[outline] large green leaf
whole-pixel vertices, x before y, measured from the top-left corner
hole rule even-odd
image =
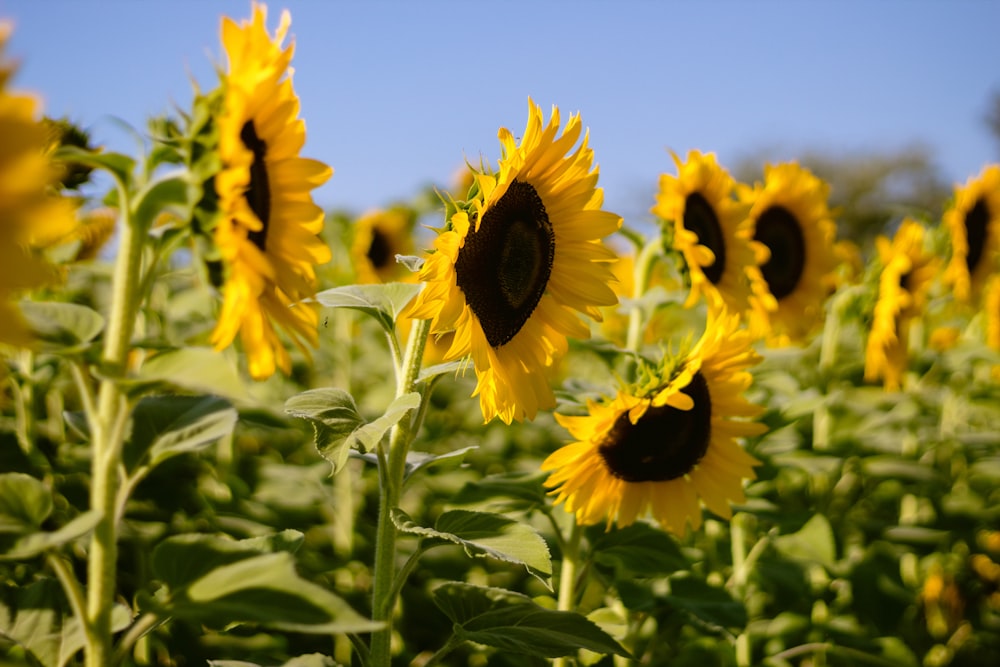
[[[144,398],[134,407],[131,436],[123,449],[123,461],[131,471],[142,465],[151,468],[173,456],[200,449],[230,434],[238,420],[238,413],[228,401],[214,396],[153,396]]]
[[[299,576],[291,553],[301,542],[301,535],[295,531],[285,531],[277,535],[238,541],[213,536],[188,534],[167,539],[154,550],[152,561],[154,575],[166,585],[166,591],[154,601],[159,613],[219,627],[235,622],[248,622],[288,631],[314,633],[366,632],[378,629],[378,625],[356,613],[345,601],[326,589]]]
[[[533,528],[502,515],[464,510],[454,510],[443,513],[439,516],[434,529],[419,526],[402,510],[392,509],[392,518],[398,529],[405,533],[453,543],[461,546],[470,557],[487,557],[506,562],[525,566],[531,574],[546,583],[552,572],[549,550],[544,540]]]
[[[373,285],[349,285],[326,290],[317,294],[315,298],[321,304],[327,307],[357,310],[375,318],[386,331],[390,332],[394,330],[396,320],[400,312],[421,289],[421,284],[403,283],[397,282]]]
[[[88,534],[96,525],[100,519],[100,513],[92,509],[79,515],[55,531],[41,531],[28,534],[17,539],[10,548],[0,555],[0,560],[21,560],[34,557],[49,550],[54,549]]]
[[[454,504],[473,505],[500,505],[507,511],[527,511],[545,506],[546,496],[542,483],[549,474],[544,472],[515,472],[492,475],[465,484],[451,500]]]
[[[316,446],[319,452],[333,467],[333,474],[340,472],[346,463],[350,452],[347,440],[350,435],[365,423],[359,412],[352,396],[343,390],[331,388],[322,388],[307,391],[290,398],[285,402],[285,410],[288,414],[309,420],[314,428]]]
[[[592,558],[596,563],[614,568],[621,578],[640,577],[653,577],[671,574],[690,568],[690,563],[681,552],[675,540],[663,531],[654,528],[648,524],[639,522],[629,526],[611,531],[606,531],[602,528],[590,532]]]
[[[148,230],[159,214],[170,208],[185,209],[189,200],[189,179],[186,172],[182,171],[161,176],[146,184],[136,195],[132,203],[133,209],[132,223],[142,230]]]
[[[41,343],[44,349],[68,352],[78,351],[84,348],[101,333],[104,327],[104,318],[100,313],[86,306],[70,303],[23,300],[18,304],[33,334]]]
[[[599,653],[631,657],[614,639],[585,617],[574,612],[549,610],[540,606],[524,595],[501,589],[481,587],[452,581],[439,587],[433,591],[433,600],[454,624],[453,630],[457,639],[488,645],[504,651],[547,658],[560,657],[575,654],[580,648]]]
[[[248,400],[250,396],[236,369],[226,356],[210,348],[193,347],[162,352],[146,360],[138,373],[136,382],[141,385],[163,385],[202,393],[215,394],[236,400]]]
[[[693,576],[682,574],[670,578],[670,593],[665,599],[672,605],[711,625],[723,628],[743,628],[747,622],[747,616],[745,608],[741,602],[735,599],[724,589],[710,585],[704,581]]]
[[[338,667],[338,663],[329,656],[315,654],[302,655],[291,659],[279,666],[281,667]],[[208,663],[210,667],[264,667],[256,663],[234,660],[210,660]]]
[[[307,391],[288,399],[285,404],[285,410],[288,414],[309,420],[314,426],[317,447],[320,453],[333,467],[333,475],[343,469],[353,447],[364,453],[375,449],[386,432],[420,404],[420,395],[414,391],[397,398],[387,407],[386,413],[371,422],[366,422],[359,412],[352,396],[343,390],[328,388]]]
[[[7,533],[22,534],[36,531],[52,511],[53,504],[51,492],[43,482],[26,474],[13,472],[0,474],[0,534]]]
[[[74,146],[69,145],[59,147],[53,154],[53,159],[71,162],[95,168],[104,169],[113,175],[120,184],[127,188],[131,183],[135,162],[131,157],[123,154],[111,152],[94,152]]]
[[[836,560],[836,548],[833,531],[828,519],[823,514],[816,514],[805,523],[800,530],[792,534],[775,537],[772,542],[779,552],[790,558],[819,563],[830,568]]]
[[[46,667],[61,667],[69,662],[86,643],[82,627],[78,620],[69,613],[61,586],[55,579],[46,578],[18,588],[6,590],[5,599],[0,600],[0,634],[5,635],[28,651],[33,658]],[[115,605],[112,611],[112,631],[117,632],[127,627],[131,619],[131,611],[125,605]]]
[[[368,632],[378,629],[380,625],[362,617],[343,600],[325,588],[301,578],[296,571],[293,556],[286,552],[259,555],[215,568],[193,583],[180,595],[172,594],[170,608],[172,615],[219,627],[234,622],[251,622],[286,631],[326,634]]]

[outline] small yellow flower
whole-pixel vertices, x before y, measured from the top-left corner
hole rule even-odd
[[[415,276],[403,265],[396,261],[396,255],[412,255],[415,251],[412,233],[416,222],[416,215],[412,210],[397,208],[386,210],[373,211],[361,217],[354,223],[351,255],[358,282],[363,284],[413,280]]]

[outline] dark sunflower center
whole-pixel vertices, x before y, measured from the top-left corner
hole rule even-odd
[[[514,180],[497,203],[488,209],[476,232],[474,219],[455,263],[457,284],[480,323],[491,347],[498,347],[507,343],[518,333],[537,305],[544,292],[552,270],[555,251],[555,235],[542,201],[534,187],[527,183]]]
[[[632,424],[626,412],[621,415],[599,445],[598,450],[611,474],[626,482],[667,481],[681,477],[691,471],[707,452],[711,433],[711,398],[706,381],[699,371],[683,391],[694,400],[694,407],[688,412],[667,406],[649,408],[636,424]]]
[[[246,200],[251,209],[263,225],[260,230],[248,232],[248,238],[262,251],[266,251],[267,234],[271,209],[271,194],[267,168],[265,160],[267,149],[266,143],[258,137],[253,120],[247,120],[241,130],[240,137],[246,148],[252,152],[253,160],[250,169],[250,183],[245,193]]]
[[[705,246],[711,250],[715,256],[713,264],[701,268],[705,275],[713,284],[718,284],[724,272],[726,257],[726,250],[724,236],[714,209],[700,193],[695,192],[688,195],[686,199],[683,222],[685,227],[696,234],[700,244]]]
[[[968,244],[968,251],[966,259],[969,274],[973,273],[981,260],[987,239],[989,212],[986,202],[983,198],[979,198],[973,207],[965,217],[965,222]]]
[[[761,266],[761,271],[773,296],[779,300],[794,292],[804,272],[806,259],[806,246],[800,223],[787,209],[781,206],[773,206],[765,211],[757,220],[755,239],[770,249],[770,259]]]
[[[367,252],[367,258],[375,268],[381,269],[387,266],[392,255],[390,242],[386,235],[381,232],[376,228],[373,232],[372,240]]]

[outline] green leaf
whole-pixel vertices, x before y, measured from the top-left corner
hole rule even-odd
[[[154,601],[162,613],[217,627],[233,622],[251,622],[282,630],[311,633],[366,632],[378,629],[379,625],[358,615],[345,601],[326,589],[302,578],[296,573],[293,552],[301,543],[301,533],[289,530],[279,534],[239,541],[209,535],[185,534],[169,538],[156,547],[151,557],[154,576],[166,585],[167,594]]]
[[[359,412],[352,396],[343,390],[331,388],[322,388],[307,391],[290,398],[285,403],[285,412],[291,415],[309,420],[314,428],[316,446],[321,456],[333,466],[332,475],[342,471],[351,450],[348,441],[349,436],[365,423]]]
[[[544,472],[516,472],[492,475],[465,484],[451,500],[452,503],[465,505],[500,504],[508,511],[527,511],[546,506],[546,495],[542,483],[549,475]]]
[[[127,189],[132,180],[132,176],[135,166],[135,162],[130,156],[112,152],[93,152],[79,147],[66,145],[59,147],[53,154],[53,159],[67,161],[87,166],[106,170],[123,186]]]
[[[773,544],[779,552],[790,558],[819,563],[827,567],[832,567],[836,560],[836,548],[833,531],[827,518],[821,514],[816,514],[805,523],[800,530],[792,534],[779,536],[773,539]]]
[[[917,482],[933,481],[940,478],[939,473],[932,468],[914,461],[910,461],[889,455],[879,455],[863,458],[862,463],[862,469],[866,475],[877,478],[905,480]]]
[[[42,302],[23,300],[19,305],[31,331],[41,342],[44,349],[51,351],[75,352],[83,349],[100,334],[104,327],[104,318],[100,313],[83,305],[59,302]]]
[[[62,667],[70,662],[77,652],[86,645],[86,637],[82,625],[77,617],[73,616],[66,619],[62,626],[60,634],[60,642],[57,667]],[[112,633],[116,633],[127,628],[132,623],[132,610],[125,604],[115,604],[112,609],[111,618]]]
[[[193,347],[162,352],[146,360],[139,372],[137,378],[139,384],[165,385],[202,393],[215,394],[236,400],[249,400],[249,394],[243,381],[235,368],[226,357],[210,348],[197,348]]]
[[[277,534],[241,540],[212,535],[188,533],[174,536],[163,540],[154,550],[152,556],[152,569],[155,577],[173,590],[183,589],[215,568],[237,562],[258,555],[283,551],[295,551],[301,542],[302,536],[298,531],[287,530]]]
[[[620,578],[653,577],[666,575],[690,568],[690,563],[681,552],[675,540],[666,533],[645,523],[635,523],[627,527],[606,532],[602,527],[592,532],[590,552],[595,563],[614,568]]]
[[[404,483],[408,482],[417,473],[428,469],[432,467],[450,469],[459,467],[462,463],[466,454],[478,446],[469,446],[442,454],[434,454],[411,451],[407,453],[404,474]]]
[[[142,464],[151,468],[172,457],[184,453],[198,450],[233,432],[239,414],[228,401],[214,396],[154,396],[141,399],[134,408],[131,436],[123,451],[123,459],[128,469],[134,470]]]
[[[529,573],[546,583],[552,572],[550,556],[546,542],[533,528],[502,515],[464,510],[453,510],[441,514],[432,529],[417,525],[405,512],[396,508],[391,511],[392,520],[401,532],[444,541],[462,546],[469,557],[487,557],[506,562],[525,566]]]
[[[52,578],[45,578],[15,589],[8,589],[7,599],[0,601],[0,618],[4,621],[0,629],[0,636],[5,635],[28,651],[33,658],[46,667],[61,667],[70,661],[85,644],[85,639],[81,624],[68,610],[64,594],[58,581]],[[127,627],[131,619],[131,611],[125,605],[115,605],[112,610],[112,631],[117,632]]]
[[[0,534],[7,533],[21,534],[37,530],[52,511],[53,504],[51,492],[43,482],[26,474],[13,472],[0,474]]]
[[[281,667],[338,667],[338,663],[328,656],[320,654],[309,654],[293,658],[282,664]],[[208,663],[210,667],[263,667],[259,664],[236,660],[210,660]]]
[[[33,557],[49,550],[54,549],[88,534],[100,520],[100,512],[89,510],[79,515],[57,530],[49,532],[38,532],[32,533],[18,539],[6,553],[0,554],[0,560],[21,560]]]
[[[712,586],[702,580],[687,574],[670,577],[670,593],[665,599],[672,605],[711,625],[724,628],[743,628],[747,622],[747,613],[742,603],[732,598],[726,590]]]
[[[457,639],[491,646],[504,651],[547,658],[561,657],[575,654],[580,648],[599,653],[631,657],[614,639],[585,617],[574,612],[548,610],[538,605],[526,596],[506,590],[453,582],[437,587],[433,593],[433,600],[454,624],[453,631]]]
[[[400,312],[422,288],[421,284],[395,282],[373,285],[349,285],[326,290],[317,294],[315,298],[322,305],[333,308],[346,308],[362,312],[376,319],[387,332],[392,332],[395,326],[395,322]]]
[[[365,452],[375,449],[385,433],[419,405],[421,399],[419,393],[413,392],[396,398],[388,407],[385,414],[369,423],[362,418],[351,394],[338,389],[326,388],[308,391],[288,399],[285,404],[285,410],[288,414],[309,420],[314,426],[318,451],[333,467],[333,475],[343,469],[352,448]]]
[[[378,629],[380,625],[362,617],[343,600],[325,588],[301,578],[296,572],[293,556],[286,552],[259,555],[215,568],[194,582],[183,593],[171,592],[170,612],[175,616],[219,627],[234,622],[251,622],[286,631],[323,634],[334,633],[368,632]]]
[[[132,204],[133,208],[132,222],[138,229],[149,230],[158,215],[171,207],[178,208],[186,208],[188,203],[189,183],[186,172],[182,171],[162,176],[152,181],[136,194]]]
[[[418,408],[421,401],[420,393],[410,392],[393,400],[387,408],[384,415],[355,430],[348,438],[348,446],[355,447],[363,452],[374,450],[386,432],[402,420],[410,411]]]

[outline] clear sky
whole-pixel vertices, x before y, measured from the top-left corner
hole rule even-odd
[[[529,95],[547,112],[556,103],[565,115],[578,111],[589,130],[609,208],[636,222],[646,219],[659,172],[674,171],[667,149],[714,151],[725,166],[761,149],[777,147],[783,158],[794,158],[806,149],[838,151],[893,150],[919,142],[929,147],[945,180],[963,181],[1000,156],[983,120],[991,92],[1000,89],[1000,2],[944,0],[658,2],[544,0],[479,2],[286,0],[267,2],[272,30],[283,7],[290,10],[296,47],[294,80],[309,134],[303,154],[332,164],[336,174],[315,196],[320,205],[360,211],[412,195],[426,182],[446,184],[465,158],[495,162],[499,155],[497,128],[507,126],[518,136],[526,121]],[[67,115],[91,129],[97,141],[114,149],[130,150],[130,143],[107,117],[113,114],[142,129],[148,116],[191,101],[191,75],[207,89],[216,84],[212,61],[225,62],[218,32],[222,14],[242,20],[250,16],[250,0],[115,0],[0,0],[0,16],[14,21],[15,31],[7,52],[23,63],[14,86],[39,93],[49,115]]]

